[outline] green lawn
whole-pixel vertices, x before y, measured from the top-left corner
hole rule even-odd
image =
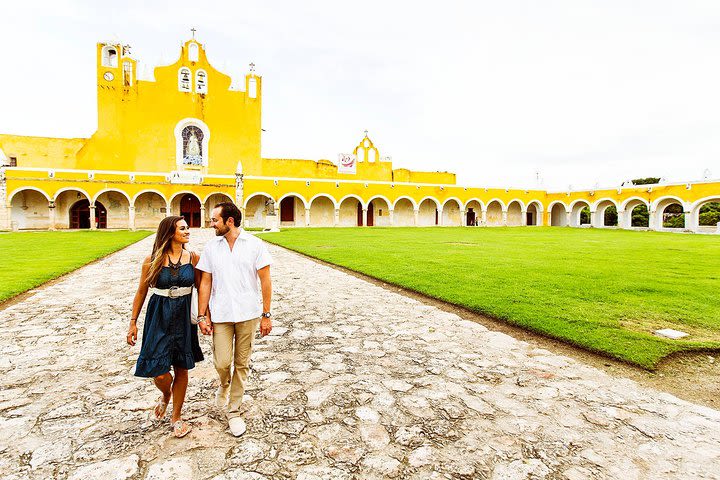
[[[651,369],[664,357],[674,352],[698,349],[720,349],[720,236],[688,235],[669,233],[547,227],[510,228],[349,228],[293,229],[263,234],[263,239],[309,255],[526,328],[598,352]],[[665,340],[650,334],[658,328],[674,328],[692,334],[684,340]]]
[[[3,267],[0,271],[0,302],[80,267],[92,261],[114,252],[151,234],[149,231],[83,231],[0,233],[0,263]]]

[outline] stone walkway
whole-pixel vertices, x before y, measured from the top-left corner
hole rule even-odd
[[[150,381],[133,377],[130,372],[139,349],[125,345],[126,328],[141,261],[151,247],[151,237],[78,271],[0,313],[0,478],[157,479],[182,478],[235,479],[290,478],[306,479],[383,478],[601,479],[720,478],[720,413],[635,384],[527,344],[276,247],[270,247],[277,264],[273,267],[275,327],[271,336],[258,341],[254,355],[247,404],[248,433],[238,440],[228,434],[222,413],[209,405],[217,384],[210,360],[192,371],[185,412],[196,428],[186,439],[173,439],[168,422],[158,426],[148,421],[149,409],[158,395]],[[212,233],[193,231],[194,243],[198,245]],[[205,337],[202,347],[210,359],[210,344]]]

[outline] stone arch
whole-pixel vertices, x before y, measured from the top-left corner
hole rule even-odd
[[[526,225],[531,226],[539,226],[543,224],[543,212],[542,203],[537,200],[532,200],[527,204],[526,209]]]
[[[310,226],[318,226],[325,227],[334,226],[335,222],[335,212],[336,204],[334,199],[330,196],[326,194],[319,194],[312,197],[310,201]]]
[[[395,209],[398,203],[403,199],[409,201],[413,209],[417,209],[418,204],[417,203],[414,199],[408,196],[401,196],[397,198],[396,198],[393,204],[393,209]]]
[[[382,195],[375,195],[369,199],[367,203],[367,226],[390,226],[390,219],[389,212],[393,204],[388,198]]]
[[[21,187],[13,191],[8,197],[8,203],[11,203],[15,195],[21,192],[28,190],[37,192],[46,198],[48,203],[52,201],[50,195],[41,189],[34,187],[27,186],[29,187]]]
[[[651,203],[649,214],[649,224],[651,228],[660,230],[665,228],[672,229],[686,229],[684,212],[689,211],[689,207],[685,201],[675,196],[665,196],[657,199]],[[679,205],[679,208],[676,207],[671,210],[678,210],[675,212],[671,212],[667,209],[674,205]]]
[[[133,205],[135,208],[135,228],[156,229],[160,221],[168,215],[168,201],[158,190],[145,190],[133,196]]]
[[[432,197],[425,197],[418,203],[418,226],[429,226],[438,225],[439,221],[438,214],[440,206],[438,200]]]
[[[549,205],[548,210],[550,217],[550,226],[568,226],[567,212],[568,214],[568,208],[563,202],[559,201],[554,201]]]
[[[579,199],[572,202],[569,207],[570,213],[570,226],[576,227],[585,226],[589,226],[591,223],[590,215],[589,212],[586,219],[582,220],[582,212],[586,207],[591,212],[591,203],[583,199]]]
[[[397,226],[411,226],[415,225],[414,213],[416,206],[412,199],[408,197],[401,197],[395,200],[393,208],[394,213],[393,224]]]
[[[267,210],[267,204],[268,200],[273,199],[271,195],[265,192],[255,192],[246,198],[244,205],[244,225],[249,228],[265,228],[266,224]],[[274,207],[277,213],[279,206],[279,202],[277,202]]]
[[[305,210],[309,208],[309,206],[305,198],[301,195],[294,192],[283,194],[279,199],[276,205],[279,211],[280,221],[280,226],[306,226]]]
[[[71,228],[71,208],[78,200],[86,200],[89,206],[91,196],[83,190],[79,188],[64,188],[59,190],[55,193],[54,200],[55,207],[54,211],[55,219],[55,228]]]
[[[40,189],[29,187],[25,187],[13,191],[9,198],[8,202],[10,206],[10,225],[12,230],[41,229],[55,228],[55,224],[51,225],[50,204],[50,200],[49,195]]]
[[[701,209],[707,205],[713,203],[720,203],[720,195],[712,195],[714,196],[705,197],[693,202],[690,208],[690,225],[685,226],[693,231],[707,233],[713,233],[720,232],[720,227],[710,222],[703,222],[701,216]]]
[[[464,205],[464,209],[466,213],[466,226],[476,226],[482,224],[482,212],[486,209],[483,203],[480,199],[472,198]]]
[[[455,197],[450,197],[445,200],[442,207],[442,221],[441,225],[446,226],[461,226],[463,221],[461,209],[463,204],[462,201]]]
[[[631,228],[635,227],[640,228],[647,228],[650,224],[634,224],[632,219],[634,210],[641,206],[649,211],[649,206],[650,206],[648,201],[639,197],[631,197],[623,202],[621,210],[624,211],[623,228]]]
[[[498,199],[493,199],[488,202],[486,209],[486,224],[489,226],[503,226],[503,214],[506,210],[506,208],[502,201]]]
[[[350,198],[353,198],[357,200],[360,204],[363,209],[366,205],[364,200],[358,195],[354,194],[348,194],[343,197],[338,201],[337,202],[338,207],[346,200]]]
[[[183,191],[172,194],[170,201],[170,210],[172,214],[182,216],[191,228],[200,228],[202,225],[202,204],[199,197],[193,191]]]
[[[53,201],[57,201],[59,197],[63,194],[67,192],[76,192],[81,193],[89,202],[92,198],[87,191],[81,188],[75,187],[65,187],[56,191],[53,196]]]
[[[649,208],[649,204],[647,200],[639,197],[630,197],[622,202],[621,206],[621,210],[628,210],[629,207],[634,208],[639,204],[643,204]]]
[[[168,200],[163,193],[158,190],[152,189],[147,189],[139,192],[132,197],[131,204],[135,205],[136,200],[142,195],[146,193],[152,193],[156,194],[161,198],[162,198],[166,206],[169,203]]]
[[[346,227],[353,226],[360,226],[364,225],[363,213],[364,203],[362,199],[359,196],[352,194],[343,197],[338,203],[339,216],[338,225]]]
[[[517,199],[513,199],[508,203],[507,208],[507,226],[523,226],[523,213],[525,209],[523,202]]]
[[[96,205],[96,216],[97,214],[97,203],[100,202],[106,208],[106,228],[129,228],[130,215],[131,197],[121,190],[115,189],[104,189],[97,193],[93,201]]]
[[[74,229],[88,229],[92,228],[91,205],[90,201],[85,198],[76,201],[70,206],[69,213],[69,228]],[[101,201],[96,201],[92,204],[95,208],[95,228],[103,229],[107,227],[107,209]]]
[[[594,227],[599,228],[618,226],[619,222],[618,212],[619,210],[618,204],[615,200],[608,198],[598,199],[590,208],[595,211],[595,220]],[[608,209],[613,206],[615,209],[615,221],[611,221]]]
[[[319,193],[310,198],[311,199],[307,202],[312,208],[312,204],[315,200],[316,199],[320,197],[324,197],[328,199],[332,204],[333,208],[337,208],[339,204],[338,203],[335,198],[328,194],[324,193]]]

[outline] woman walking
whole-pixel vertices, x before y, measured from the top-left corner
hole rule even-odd
[[[134,298],[129,330],[127,337],[128,344],[135,346],[138,331],[136,323],[149,289],[152,294],[147,306],[142,338],[142,344],[135,371],[135,376],[152,378],[161,395],[153,411],[154,417],[159,420],[164,418],[168,404],[172,401],[172,412],[171,419],[174,435],[179,438],[188,434],[193,427],[181,418],[181,413],[188,382],[188,370],[194,368],[196,362],[204,359],[198,340],[197,327],[190,322],[192,287],[199,284],[200,272],[196,273],[195,266],[200,258],[198,254],[185,249],[190,233],[189,228],[182,216],[171,216],[163,219],[159,224],[151,255],[144,260],[138,288]]]

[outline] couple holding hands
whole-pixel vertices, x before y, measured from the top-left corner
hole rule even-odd
[[[264,243],[241,229],[241,212],[231,201],[216,205],[211,214],[211,225],[215,230],[216,237],[206,243],[202,256],[185,248],[191,232],[182,216],[170,216],[160,221],[151,255],[144,260],[139,285],[134,298],[127,343],[134,346],[138,335],[137,320],[148,292],[152,294],[146,310],[141,349],[135,369],[135,376],[152,378],[162,394],[154,408],[153,415],[158,421],[164,418],[168,405],[172,401],[171,423],[175,437],[183,437],[191,431],[191,424],[181,419],[181,412],[188,383],[188,371],[204,358],[198,339],[198,327],[203,334],[213,336],[213,359],[221,383],[214,398],[216,405],[227,410],[228,424],[233,435],[240,436],[247,430],[240,410],[249,370],[249,362],[258,325],[262,336],[272,331],[270,308],[272,292],[270,269],[272,259]],[[197,327],[191,321],[192,286],[198,289],[198,306]],[[262,296],[262,307],[259,302],[258,278]]]

